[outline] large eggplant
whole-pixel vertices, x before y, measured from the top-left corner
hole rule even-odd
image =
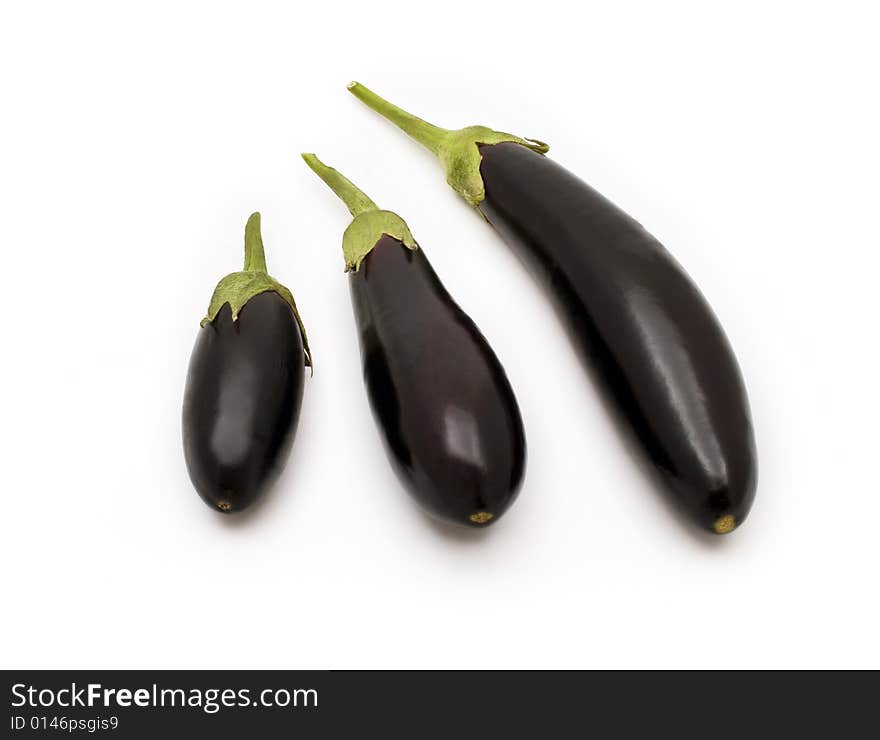
[[[476,326],[449,295],[400,216],[380,209],[340,173],[320,162],[314,154],[303,154],[304,161],[344,200],[354,218],[344,235],[343,248],[360,343],[364,378],[369,400],[394,470],[410,494],[427,513],[441,520],[463,526],[484,527],[497,521],[517,496],[523,478],[526,453],[524,431],[516,399],[500,362]]]
[[[547,145],[478,126],[452,131],[433,126],[390,104],[360,84],[352,83],[348,90],[436,154],[444,165],[449,184],[482,213],[547,288],[578,352],[592,364],[674,498],[698,524],[720,535],[731,531],[745,520],[754,499],[757,481],[757,456],[746,390],[735,356],[715,315],[700,291],[671,254],[641,225],[577,177],[547,157]]]
[[[268,489],[280,473],[289,455],[300,413],[304,383],[304,367],[312,365],[307,339],[291,292],[267,274],[260,228],[260,216],[255,212],[246,225],[244,270],[224,277],[217,286],[200,329],[188,369],[183,410],[183,438],[186,463],[192,483],[203,500],[216,511],[231,513],[247,508]]]

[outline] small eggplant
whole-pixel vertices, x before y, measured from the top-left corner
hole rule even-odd
[[[291,292],[267,274],[258,213],[254,213],[246,223],[244,271],[229,274],[219,282],[211,299],[207,316],[203,318],[187,374],[183,408],[183,439],[186,464],[192,483],[203,500],[213,509],[227,514],[247,508],[271,486],[285,465],[294,438],[302,402],[305,366],[311,367],[311,357],[304,328]]]
[[[501,364],[476,326],[447,292],[401,217],[379,208],[339,172],[321,163],[314,154],[303,154],[304,160],[346,204],[354,218],[343,236],[343,250],[359,337],[364,378],[369,400],[392,466],[405,487],[426,512],[443,521],[464,526],[483,527],[498,520],[517,496],[523,478],[526,453],[524,430],[516,399]]]
[[[547,288],[579,354],[593,366],[677,502],[701,526],[720,535],[731,531],[745,520],[754,499],[757,480],[757,457],[747,393],[734,353],[714,313],[694,283],[670,253],[637,222],[567,170],[546,157],[547,144],[475,126],[455,131],[438,128],[392,105],[357,82],[348,86],[353,94],[437,155],[445,168],[448,183],[487,219]]]

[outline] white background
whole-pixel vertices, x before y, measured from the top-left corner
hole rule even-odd
[[[576,3],[536,3],[251,3],[23,3],[0,14],[0,204],[3,257],[1,652],[3,667],[880,667],[878,577],[878,219],[880,171],[877,20],[867,3]],[[674,252],[709,297],[736,349],[750,392],[760,451],[760,488],[749,522],[727,539],[703,537],[674,516],[627,451],[540,290],[500,240],[446,185],[437,162],[345,92],[352,77],[441,126],[484,124],[550,142],[552,155],[631,213]],[[314,151],[406,219],[448,288],[483,330],[507,368],[525,419],[530,457],[525,486],[515,508],[486,532],[452,531],[428,521],[406,497],[387,464],[364,394],[340,244],[348,212],[299,159],[300,151]],[[307,380],[301,426],[286,473],[261,506],[235,519],[213,514],[193,492],[181,455],[180,410],[188,357],[215,282],[241,264],[243,225],[252,210],[261,210],[270,271],[294,291],[312,340],[317,372]]]

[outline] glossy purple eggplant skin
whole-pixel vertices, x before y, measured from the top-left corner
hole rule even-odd
[[[183,431],[185,459],[192,483],[203,500],[214,510],[230,513],[245,509],[260,497],[278,477],[290,452],[300,414],[304,384],[304,353],[302,336],[290,305],[275,292],[268,291],[250,298],[234,322],[229,304],[223,306],[213,321],[200,329],[187,374],[183,413]]]
[[[358,270],[349,273],[351,296],[359,335],[364,377],[369,400],[395,473],[420,506],[432,516],[453,524],[478,527],[496,522],[517,496],[524,474],[526,448],[523,426],[517,402],[501,364],[475,324],[452,299],[433,270],[422,249],[411,250],[385,234],[366,257]]]
[[[683,509],[703,527],[721,534],[742,523],[754,501],[757,479],[757,456],[747,395],[737,360],[714,313],[694,283],[667,250],[638,223],[555,161],[513,142],[480,146],[485,199],[480,205],[481,212],[548,289],[580,355],[597,370],[646,453]]]

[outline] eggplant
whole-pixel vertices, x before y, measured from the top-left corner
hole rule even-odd
[[[289,455],[300,414],[304,388],[304,368],[313,366],[305,329],[291,292],[268,274],[260,230],[260,213],[253,213],[245,228],[245,270],[227,275],[217,285],[200,328],[188,368],[183,407],[183,446],[188,473],[197,492],[212,509],[227,514],[245,509],[256,501],[277,479]]]
[[[345,202],[354,218],[343,236],[343,250],[360,345],[363,375],[370,404],[392,466],[403,485],[425,512],[439,520],[458,525],[483,528],[497,521],[517,497],[523,479],[526,455],[525,437],[519,408],[503,367],[476,325],[447,292],[405,223],[397,214],[380,209],[339,172],[323,164],[314,154],[302,154],[307,164]]]
[[[757,486],[757,456],[747,392],[736,358],[719,322],[705,298],[673,256],[637,222],[596,191],[547,156],[548,145],[479,126],[452,131],[436,127],[392,105],[358,83],[349,84],[350,92],[436,154],[445,168],[448,183],[486,218],[548,291],[578,353],[594,370],[618,411],[675,501],[696,524],[717,534],[727,534],[744,521],[752,505]]]

